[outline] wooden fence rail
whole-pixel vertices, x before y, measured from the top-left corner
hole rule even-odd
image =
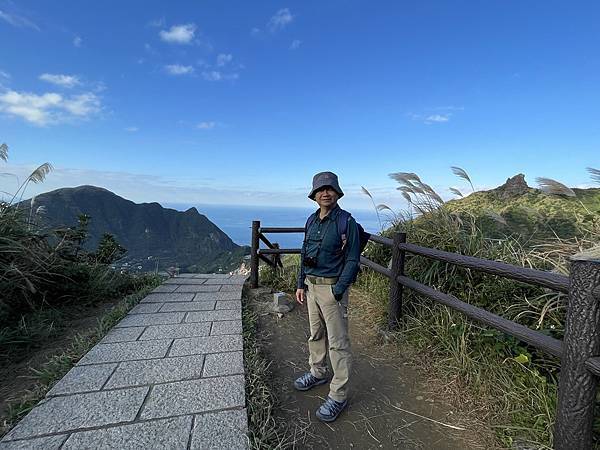
[[[396,233],[393,239],[371,234],[370,241],[392,247],[391,269],[384,267],[361,255],[360,264],[390,278],[390,293],[388,317],[388,327],[393,330],[401,325],[403,288],[408,288],[435,301],[463,313],[472,319],[503,332],[560,359],[561,369],[558,391],[559,395],[554,432],[554,448],[558,450],[587,450],[592,448],[594,408],[600,371],[600,259],[571,259],[569,276],[448,252],[407,243],[405,233]],[[439,291],[405,276],[404,266],[407,253],[433,259],[551,289],[568,295],[564,341],[559,340],[462,301],[454,296]],[[252,287],[258,287],[258,270],[259,258],[274,268],[277,263],[275,258],[282,254],[300,254],[302,249],[281,249],[266,238],[263,233],[304,233],[304,228],[260,227],[260,221],[252,221],[251,278]],[[259,248],[259,241],[263,241],[269,248],[263,249]]]

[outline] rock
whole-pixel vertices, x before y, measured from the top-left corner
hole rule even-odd
[[[279,313],[288,313],[293,310],[293,305],[273,305],[272,308],[273,311]]]
[[[287,313],[293,310],[294,306],[294,303],[290,296],[282,292],[277,292],[273,294],[273,303],[272,308],[274,312],[281,313]]]
[[[524,174],[519,174],[507,179],[506,183],[492,190],[494,192],[502,199],[508,199],[522,195],[528,193],[531,189],[528,185],[525,180]]]

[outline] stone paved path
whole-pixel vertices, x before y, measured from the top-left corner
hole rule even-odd
[[[245,398],[241,309],[241,294],[245,276],[218,274],[183,274],[165,282],[146,297],[94,347],[79,362],[16,427],[0,441],[0,450],[25,449],[229,449],[247,449],[247,420]]]

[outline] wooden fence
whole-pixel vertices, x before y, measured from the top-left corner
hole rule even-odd
[[[554,448],[558,450],[587,450],[592,448],[592,427],[598,380],[600,376],[600,259],[572,258],[570,262],[570,275],[568,276],[438,250],[406,243],[406,233],[396,233],[393,239],[371,234],[370,241],[391,247],[392,251],[391,270],[361,256],[361,264],[389,278],[390,282],[390,293],[388,323],[390,330],[399,327],[402,311],[402,294],[405,287],[463,313],[473,319],[523,341],[560,359],[559,395],[554,433]],[[564,340],[559,340],[464,302],[453,296],[439,291],[405,276],[404,265],[406,253],[417,255],[547,288],[568,294],[568,302],[566,311]],[[258,268],[260,259],[271,266],[280,265],[280,254],[300,254],[302,249],[283,249],[266,238],[266,233],[304,233],[304,228],[260,227],[260,221],[252,221],[251,272],[251,287],[258,287]],[[261,240],[269,248],[260,248]]]

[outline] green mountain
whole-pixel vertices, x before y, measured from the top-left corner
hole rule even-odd
[[[446,206],[449,210],[457,213],[474,215],[489,237],[501,237],[507,234],[520,235],[527,239],[540,240],[556,235],[561,238],[570,238],[582,235],[600,221],[600,188],[572,189],[576,196],[550,195],[528,186],[523,175],[520,174],[508,179],[501,187],[486,191],[475,192],[463,198],[447,202]]]
[[[35,222],[45,227],[54,228],[77,225],[79,215],[85,214],[91,217],[88,229],[89,237],[84,244],[85,248],[92,251],[96,249],[103,234],[108,233],[114,235],[118,242],[127,249],[126,255],[118,264],[136,268],[141,266],[143,270],[173,266],[177,266],[186,271],[200,272],[227,271],[239,266],[244,254],[249,253],[248,247],[241,247],[236,244],[219,228],[193,207],[184,212],[166,208],[157,203],[146,203],[138,204],[120,197],[105,189],[93,186],[80,186],[75,188],[65,188],[38,195],[31,200],[22,202],[20,206],[27,207]]]

